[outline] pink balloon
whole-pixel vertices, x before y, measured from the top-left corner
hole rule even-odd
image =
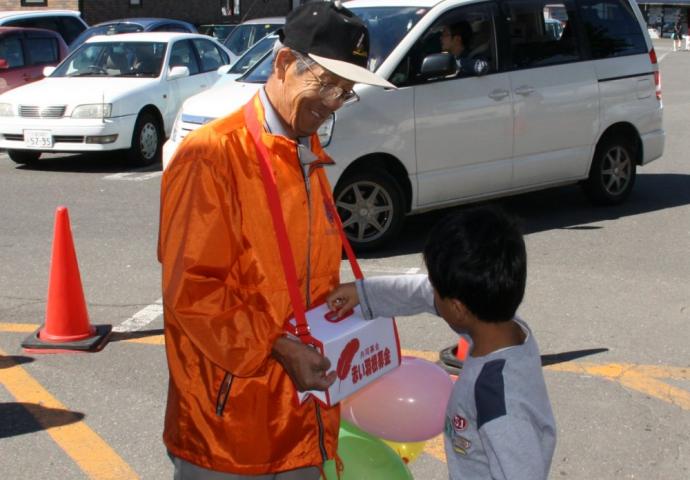
[[[403,356],[401,362],[401,366],[372,383],[341,402],[341,414],[343,418],[370,434],[380,438],[396,442],[420,442],[435,437],[443,431],[446,407],[454,384],[449,375],[438,365],[420,358]]]

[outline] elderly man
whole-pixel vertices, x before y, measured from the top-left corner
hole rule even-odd
[[[191,133],[181,145],[162,179],[159,259],[162,263],[166,350],[170,377],[163,439],[175,466],[175,479],[317,479],[325,460],[335,458],[339,425],[339,409],[323,407],[311,399],[300,405],[295,400],[295,390],[327,389],[336,376],[328,360],[312,348],[284,334],[284,323],[294,315],[260,165],[265,158],[273,171],[296,270],[299,291],[307,308],[324,302],[326,296],[339,282],[341,243],[333,217],[326,214],[325,201],[332,195],[321,169],[332,162],[320,147],[316,131],[329,115],[347,102],[358,100],[353,88],[355,82],[394,87],[367,69],[368,33],[365,24],[345,8],[324,1],[304,5],[289,14],[274,61],[274,70],[266,85],[244,108]]]

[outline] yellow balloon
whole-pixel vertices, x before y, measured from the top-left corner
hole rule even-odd
[[[381,439],[381,440],[398,454],[406,464],[408,464],[415,460],[423,451],[425,447],[425,441],[417,442],[397,442]]]

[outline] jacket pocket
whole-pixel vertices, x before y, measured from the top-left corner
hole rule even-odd
[[[225,375],[219,389],[217,397],[216,406],[216,416],[222,416],[225,406],[229,396],[230,391],[234,377],[231,373],[225,373]]]

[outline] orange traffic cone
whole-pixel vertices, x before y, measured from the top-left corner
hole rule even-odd
[[[35,332],[23,341],[21,346],[31,353],[57,353],[71,351],[99,351],[105,344],[111,329],[111,325],[90,326],[75,250],[72,237],[67,208],[62,206],[57,208],[55,216],[55,226],[52,250],[45,323]]]

